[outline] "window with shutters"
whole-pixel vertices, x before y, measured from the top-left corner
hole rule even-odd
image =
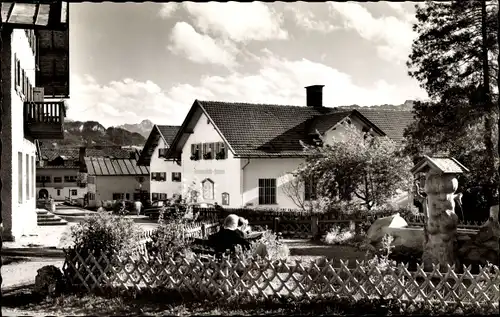
[[[157,178],[157,173],[156,172],[152,172],[151,175],[151,180],[155,180],[156,182]]]
[[[20,204],[23,203],[23,170],[22,172],[23,166],[23,156],[22,152],[18,152],[18,167],[17,165],[18,173],[18,201]]]
[[[215,158],[214,156],[215,148],[215,143],[203,143],[203,158],[206,160],[211,160]]]
[[[166,157],[167,149],[168,148],[160,148],[158,154],[159,152],[159,158],[164,158]]]
[[[277,203],[276,194],[277,196],[276,179],[260,179],[258,180],[259,192],[259,205],[268,205],[275,204]]]
[[[191,155],[190,159],[193,160],[199,160],[201,155],[201,144],[197,143],[199,144],[191,144]]]
[[[77,196],[78,195],[78,191],[76,189],[72,189],[71,192],[71,196]]]
[[[161,181],[166,181],[166,172],[161,172],[156,174],[158,174],[158,180]]]
[[[172,172],[172,182],[181,182],[181,173],[179,172]]]
[[[113,193],[112,195],[112,199],[115,200],[119,200],[124,199],[124,193]]]
[[[77,181],[77,177],[75,176],[64,176],[64,182],[75,182]]]
[[[227,154],[226,147],[224,142],[217,142],[215,145],[215,150],[216,156],[214,157],[218,160],[225,159],[227,159]]]
[[[25,173],[26,177],[26,200],[29,200],[31,191],[30,190],[30,182],[31,184],[29,169],[30,171],[30,165],[29,167],[30,161],[30,159],[29,154],[26,154],[25,157],[25,163],[26,169]]]
[[[159,199],[162,200],[166,200],[167,198],[167,194],[165,193],[160,193],[159,195]]]
[[[18,59],[16,59],[17,70],[16,73],[16,89],[19,93],[20,92],[21,84],[21,69],[20,60]]]
[[[152,193],[152,201],[155,201],[159,199],[159,194],[157,193]]]

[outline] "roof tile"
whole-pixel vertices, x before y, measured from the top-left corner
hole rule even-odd
[[[299,141],[306,139],[308,134],[318,129],[323,134],[355,109],[331,108],[320,108],[297,106],[224,102],[216,101],[197,101],[213,121],[236,154],[240,156],[255,156],[259,157],[276,156],[299,156],[304,154]],[[384,110],[373,110],[360,107],[358,111],[379,128],[389,137],[398,142],[402,140],[404,128],[413,120],[413,114],[408,111]]]

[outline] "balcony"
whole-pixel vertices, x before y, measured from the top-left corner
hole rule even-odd
[[[61,101],[59,102],[24,102],[24,111],[25,133],[36,139],[64,139],[64,130],[63,126],[65,115],[65,103]]]

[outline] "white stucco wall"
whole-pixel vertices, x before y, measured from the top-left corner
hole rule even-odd
[[[346,132],[345,124],[348,124],[345,122],[343,122],[325,132],[325,141],[327,144],[331,144],[333,137],[337,137],[335,138],[341,137],[342,133]],[[353,125],[358,129],[361,130],[366,127],[367,128],[369,127],[368,126],[356,117],[350,117],[351,123]],[[379,134],[375,132],[373,132],[373,134],[379,136]]]
[[[299,158],[259,158],[251,159],[242,159],[243,175],[244,178],[243,183],[244,192],[243,193],[243,204],[253,207],[272,208],[298,208],[291,199],[283,190],[283,185],[290,181],[291,172],[297,169],[304,160]],[[276,195],[276,205],[259,205],[259,179],[272,179],[276,179],[277,192]]]
[[[2,196],[5,208],[3,216],[6,234],[16,239],[25,234],[32,234],[37,224],[35,190],[35,173],[36,167],[32,166],[36,151],[34,141],[24,138],[24,98],[21,93],[16,91],[15,74],[15,56],[20,62],[20,66],[24,70],[32,85],[35,86],[35,59],[24,30],[16,29],[11,33],[10,50],[10,91],[4,89],[4,93],[10,93],[10,104],[4,107],[4,116],[10,116],[4,122],[4,129],[9,129],[8,133],[4,134],[3,142],[11,143],[4,147],[3,156],[11,157],[10,164],[2,160],[2,169],[8,170],[12,173],[10,179],[6,177],[3,184]],[[22,202],[19,201],[19,188],[20,182],[22,187]],[[22,152],[22,165],[18,164],[18,152]],[[26,156],[28,154],[29,168],[26,167]],[[22,179],[17,175],[20,170],[22,174]],[[25,187],[29,181],[29,190]]]
[[[183,173],[182,166],[173,161],[169,160],[168,161],[163,158],[159,158],[159,148],[166,148],[166,142],[160,137],[159,145],[154,149],[151,159],[150,166],[150,173],[157,172],[166,172],[166,181],[156,181],[151,179],[151,190],[150,199],[152,199],[152,193],[166,193],[168,198],[172,198],[174,194],[182,194],[182,174],[181,175],[181,182],[172,182],[172,173],[175,172]]]
[[[135,176],[97,176],[95,183],[95,194],[98,205],[101,200],[112,200],[113,196],[113,193],[119,193],[130,194],[129,199],[132,200],[134,193],[138,193],[139,184]],[[144,181],[142,184],[141,190],[148,191],[150,190],[150,182],[147,175],[144,176]],[[92,186],[89,186],[89,192],[92,188]]]
[[[235,159],[229,149],[228,152],[228,158],[221,160],[205,160],[201,157],[197,162],[190,159],[191,153],[191,144],[215,142],[223,142],[223,140],[211,123],[209,123],[206,116],[202,114],[194,129],[193,134],[191,134],[183,148],[182,154],[183,194],[185,196],[189,187],[194,182],[196,190],[199,192],[198,201],[202,202],[222,204],[222,193],[227,192],[229,195],[229,207],[242,207],[242,202],[241,166],[239,159]],[[207,178],[211,179],[214,183],[214,199],[203,199],[201,182]],[[226,143],[226,150],[228,148]]]
[[[44,168],[39,168],[37,171],[37,176],[49,176],[51,181],[45,184],[41,183],[36,183],[36,193],[37,197],[41,197],[39,196],[40,190],[45,189],[47,190],[49,195],[55,200],[63,201],[67,197],[71,197],[72,199],[83,198],[88,191],[87,187],[83,188],[78,187],[76,182],[65,182],[64,177],[67,176],[78,176],[78,169]],[[54,183],[54,177],[61,177],[62,181],[61,183]],[[70,195],[72,189],[77,190],[77,196]],[[57,194],[59,189],[59,195]]]

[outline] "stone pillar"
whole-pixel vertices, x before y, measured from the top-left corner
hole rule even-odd
[[[458,222],[458,218],[454,211],[455,207],[454,194],[458,187],[458,181],[454,174],[440,174],[432,172],[428,174],[425,185],[425,191],[427,194],[427,207],[428,217],[427,222],[428,240],[425,245],[422,259],[426,270],[432,268],[432,264],[439,264],[443,266],[447,264],[454,265],[458,270],[458,261],[456,241],[456,233]]]

